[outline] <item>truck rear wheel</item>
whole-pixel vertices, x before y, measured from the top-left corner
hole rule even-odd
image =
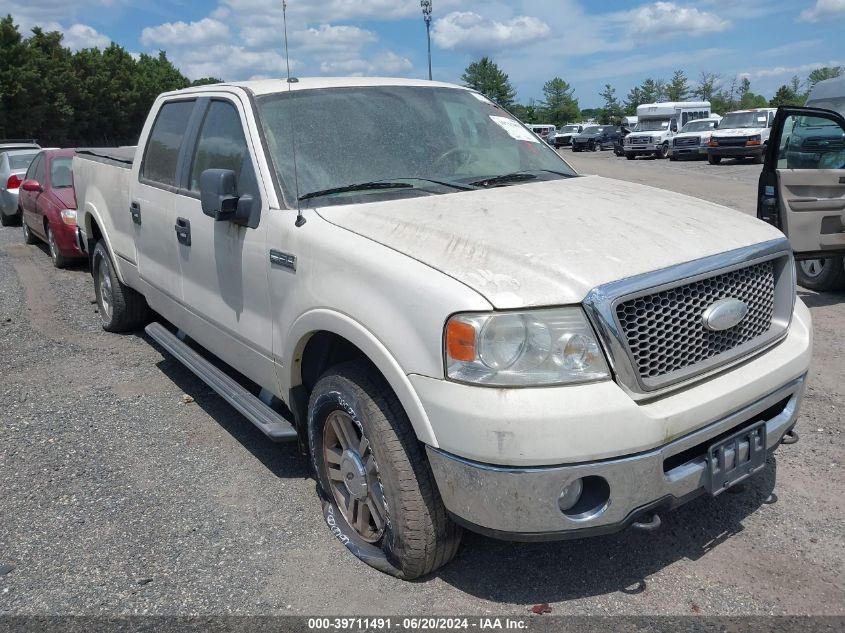
[[[708,160],[709,164],[714,165],[718,165],[721,163],[722,157],[720,156],[708,155]]]
[[[797,283],[807,289],[817,291],[829,291],[845,289],[845,262],[841,256],[822,259],[803,260],[796,263]]]
[[[100,239],[95,246],[92,257],[92,272],[94,280],[95,295],[103,329],[110,332],[123,332],[135,330],[142,326],[147,319],[148,309],[145,298],[138,292],[120,282],[114,270],[113,264],[104,241]]]
[[[448,517],[423,450],[395,394],[376,371],[357,361],[335,366],[320,378],[313,389],[308,408],[308,443],[326,520],[332,532],[354,555],[380,571],[405,579],[412,579],[429,573],[450,561],[460,545],[461,529]]]

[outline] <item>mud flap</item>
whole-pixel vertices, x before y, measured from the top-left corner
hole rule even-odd
[[[360,538],[346,523],[333,498],[324,493],[318,483],[316,489],[321,501],[325,520],[333,535],[356,557],[377,570],[403,580],[405,574],[401,569],[391,563],[383,549]],[[383,539],[389,538],[389,534],[386,530]]]

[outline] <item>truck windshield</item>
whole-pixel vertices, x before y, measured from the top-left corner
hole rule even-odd
[[[720,123],[720,129],[757,128],[764,128],[767,126],[768,112],[738,112],[736,113],[730,113],[724,116]]]
[[[715,128],[715,121],[700,120],[698,121],[692,121],[688,123],[683,127],[681,131],[685,133],[688,132],[697,132],[711,130]]]
[[[640,120],[637,124],[636,131],[658,131],[668,129],[671,120],[667,119],[658,119]]]
[[[575,132],[577,133],[579,129],[579,126],[575,125],[568,125],[563,127],[560,131],[563,132]]]
[[[302,90],[265,95],[257,98],[259,118],[273,163],[287,200],[360,184],[407,182],[411,187],[367,187],[310,197],[322,204],[355,203],[371,199],[452,193],[468,188],[467,184],[517,173],[533,174],[537,178],[509,179],[510,184],[575,176],[575,172],[550,147],[508,113],[478,94],[460,89],[413,86],[370,86]]]

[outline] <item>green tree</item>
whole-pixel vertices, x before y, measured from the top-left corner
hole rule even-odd
[[[843,69],[839,65],[834,67],[824,67],[813,70],[808,77],[808,83],[810,88],[820,81],[838,77],[843,74]]]
[[[547,122],[560,126],[577,121],[580,117],[580,109],[577,100],[574,96],[574,89],[565,81],[558,76],[544,83],[543,90],[545,99],[542,105]]]
[[[636,115],[636,110],[639,105],[646,102],[643,96],[642,89],[638,86],[634,86],[629,92],[623,105],[626,115],[632,116]]]
[[[774,96],[769,103],[769,107],[775,107],[793,105],[803,105],[805,99],[803,95],[796,89],[794,81],[790,83],[782,85],[776,92]]]
[[[761,95],[754,94],[751,90],[751,85],[749,77],[744,77],[741,81],[739,91],[739,108],[742,109],[763,108],[768,106],[768,100]]]
[[[683,70],[676,70],[673,75],[672,79],[666,87],[666,95],[668,101],[684,101],[688,99],[690,91],[688,80]]]
[[[618,123],[621,119],[624,113],[622,107],[617,98],[615,88],[609,84],[605,84],[604,90],[598,94],[604,101],[599,118],[600,123],[605,124]]]
[[[693,90],[694,95],[704,101],[712,101],[717,92],[720,81],[720,76],[714,73],[703,71],[701,71],[700,79],[699,82]]]
[[[653,103],[658,101],[658,86],[656,81],[651,78],[647,78],[640,86],[641,103]]]
[[[465,85],[480,92],[503,107],[509,108],[514,104],[515,92],[507,76],[489,57],[485,56],[478,61],[471,63],[466,69],[461,78]]]

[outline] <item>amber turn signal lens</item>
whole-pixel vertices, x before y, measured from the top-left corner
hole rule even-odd
[[[452,360],[469,362],[475,360],[476,356],[476,331],[474,326],[456,319],[453,319],[448,322],[446,334],[446,342],[447,354]]]

